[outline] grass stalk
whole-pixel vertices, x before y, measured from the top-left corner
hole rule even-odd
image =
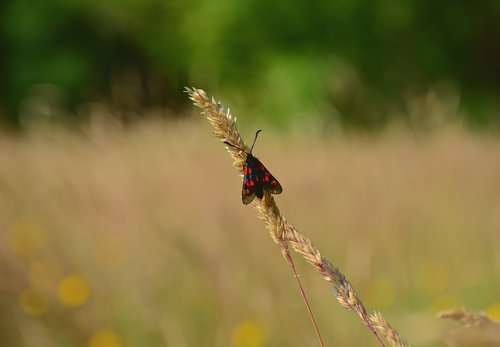
[[[289,248],[284,240],[280,242],[280,247],[284,256],[288,263],[292,271],[302,297],[304,302],[314,329],[319,343],[321,347],[324,347],[324,343],[318,326],[310,305],[302,285],[294,263],[290,253]]]
[[[266,192],[262,200],[255,199],[252,204],[259,211],[259,216],[265,223],[266,227],[275,243],[277,243],[286,259],[290,262],[291,258],[288,249],[288,244],[298,253],[331,284],[337,300],[341,306],[356,313],[374,336],[380,346],[385,346],[379,334],[385,337],[392,347],[405,347],[409,346],[389,324],[379,312],[369,316],[365,307],[351,284],[340,270],[324,257],[308,238],[299,233],[282,215],[273,197]],[[204,90],[193,88],[185,88],[192,102],[201,109],[201,113],[207,118],[214,128],[213,134],[222,142],[227,141],[243,149],[248,149],[237,130],[235,117],[233,118],[229,109],[225,111],[223,105],[213,98],[209,99]],[[234,161],[233,165],[242,173],[245,160],[245,153],[230,146],[225,146]],[[292,261],[290,265],[297,279],[297,275]],[[311,310],[304,295],[306,306]],[[313,324],[319,334],[314,318]],[[298,288],[302,289],[300,283]],[[322,340],[318,334],[320,340],[322,345]]]

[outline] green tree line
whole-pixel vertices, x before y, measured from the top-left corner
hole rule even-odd
[[[465,109],[469,124],[489,125],[498,122],[500,106],[497,101],[500,89],[500,1],[488,0],[477,3],[464,0],[423,1],[419,0],[393,0],[279,1],[247,0],[235,1],[128,0],[124,1],[66,0],[33,1],[29,0],[4,0],[0,5],[0,114],[4,124],[17,125],[35,95],[57,104],[63,118],[78,118],[77,106],[89,101],[109,102],[117,108],[130,109],[165,106],[175,115],[188,105],[182,91],[183,86],[194,85],[244,100],[245,106],[253,113],[266,116],[277,122],[316,116],[350,126],[371,128],[381,126],[394,117],[404,117],[405,112],[392,112],[399,108],[404,109],[407,95],[421,95],[430,89],[445,85],[459,96],[460,107]],[[129,86],[121,95],[115,86]]]

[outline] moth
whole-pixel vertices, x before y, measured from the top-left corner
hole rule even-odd
[[[258,130],[255,135],[255,137],[249,152],[237,146],[226,141],[224,143],[241,151],[246,153],[246,159],[243,167],[243,171],[242,202],[246,205],[251,203],[256,197],[262,199],[264,195],[264,191],[267,191],[272,194],[278,194],[282,193],[282,188],[280,184],[277,180],[266,168],[252,153],[258,134],[263,130]]]

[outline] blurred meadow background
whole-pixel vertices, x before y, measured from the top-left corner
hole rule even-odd
[[[500,13],[500,2],[363,0],[310,2],[132,0],[99,2],[90,0],[32,2],[25,0],[7,0],[0,3],[0,333],[0,345],[45,347],[210,346],[254,347],[318,345],[290,269],[251,207],[241,204],[241,181],[222,145],[211,136],[211,128],[183,92],[183,86],[199,86],[231,108],[247,144],[257,129],[264,129],[253,151],[279,180],[285,191],[276,198],[284,216],[346,274],[369,310],[380,310],[411,346],[499,346],[500,335],[472,332],[455,322],[435,319],[437,311],[464,308],[500,320]],[[376,346],[376,342],[356,316],[338,305],[329,285],[298,257],[294,258],[327,346]]]

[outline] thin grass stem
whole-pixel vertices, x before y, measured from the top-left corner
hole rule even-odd
[[[284,251],[284,255],[293,273],[298,286],[300,292],[306,307],[318,340],[321,347],[324,347],[324,343],[314,315],[306,295],[302,285],[294,263],[290,253],[288,247],[284,241],[281,241],[282,244],[280,246],[283,251]]]

